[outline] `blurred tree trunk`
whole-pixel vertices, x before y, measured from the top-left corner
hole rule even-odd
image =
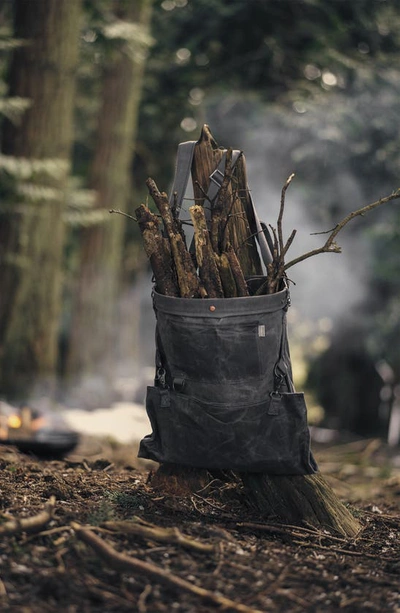
[[[16,124],[5,119],[2,140],[2,181],[5,194],[0,209],[0,391],[11,395],[13,390],[23,395],[34,381],[53,384],[57,358],[58,321],[60,312],[61,266],[64,234],[63,213],[65,201],[65,188],[70,166],[70,159],[73,130],[73,108],[80,22],[81,0],[42,0],[38,2],[15,0],[14,37],[26,42],[14,51],[9,73],[9,95],[29,99],[32,104]]]
[[[87,375],[100,375],[103,385],[111,376],[115,356],[116,328],[121,277],[121,266],[124,240],[125,220],[121,215],[107,217],[105,222],[82,229],[80,240],[80,271],[74,300],[67,366],[67,375],[78,375],[82,382]],[[131,190],[130,172],[134,148],[146,53],[145,43],[141,51],[131,53],[128,39],[113,49],[104,67],[102,90],[102,104],[99,114],[95,152],[91,167],[89,187],[97,192],[96,207],[107,211],[112,208],[126,210]],[[152,0],[141,0],[134,2],[123,0],[116,0],[112,6],[116,18],[139,26],[144,34],[148,31],[151,13]]]

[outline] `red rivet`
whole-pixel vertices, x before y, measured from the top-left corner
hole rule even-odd
[[[217,308],[213,305],[209,307],[209,310],[212,312],[214,312],[216,309]]]

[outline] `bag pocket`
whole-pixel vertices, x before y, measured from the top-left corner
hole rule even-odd
[[[146,407],[152,425],[153,433],[141,441],[139,456],[157,461],[213,469],[227,469],[249,472],[265,472],[269,474],[293,475],[314,473],[317,468],[310,451],[310,441],[304,397],[302,393],[284,393],[279,395],[279,403],[275,397],[272,408],[270,398],[263,402],[238,406],[208,402],[166,390],[150,387],[147,396]]]
[[[246,380],[250,377],[260,377],[262,373],[259,349],[258,321],[240,322],[241,323],[211,319],[203,321],[176,321],[171,317],[164,321],[158,316],[158,327],[164,352],[168,363],[174,371],[182,371],[192,380],[213,382]]]

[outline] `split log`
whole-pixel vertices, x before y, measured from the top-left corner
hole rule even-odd
[[[227,222],[224,234],[224,244],[230,243],[236,253],[240,252],[241,267],[245,277],[262,274],[262,268],[255,240],[256,227],[253,214],[248,195],[247,178],[244,157],[240,155],[230,178],[226,182],[226,196],[223,201],[230,203]],[[195,147],[192,168],[193,186],[195,202],[209,210],[213,204],[206,200],[205,196],[208,190],[210,182],[210,176],[219,164],[223,156],[224,150],[219,148],[208,126],[204,125],[198,142]]]

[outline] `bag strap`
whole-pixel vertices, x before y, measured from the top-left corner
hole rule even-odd
[[[176,205],[176,210],[179,216],[182,206],[183,200],[191,173],[194,150],[197,141],[188,141],[179,144],[176,161],[175,174],[169,200],[170,205]],[[253,214],[256,227],[256,237],[265,267],[272,261],[271,248],[272,242],[267,228],[259,219],[249,188],[247,186],[249,197],[249,201]],[[210,201],[214,200],[223,182],[225,168],[226,152],[217,167],[210,175],[210,183],[207,196]],[[239,150],[232,151],[232,166],[236,163],[240,154]]]
[[[179,214],[187,187],[188,182],[191,175],[191,169],[195,145],[196,145],[196,141],[188,141],[179,144],[176,159],[174,179],[170,195],[169,202],[171,206],[175,204],[177,213]]]

